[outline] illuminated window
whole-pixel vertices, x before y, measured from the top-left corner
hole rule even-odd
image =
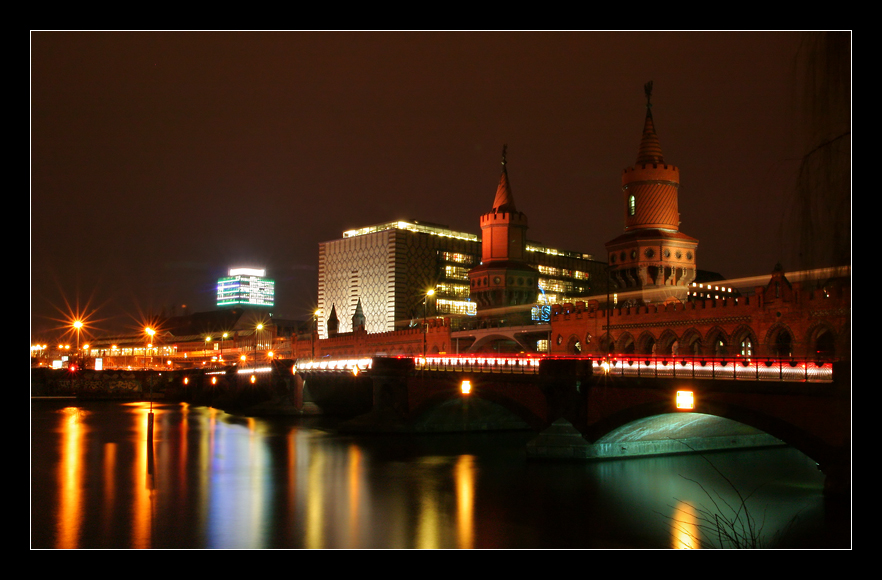
[[[632,196],[629,196],[628,205],[629,205],[628,212],[629,210],[629,215],[635,215],[636,211],[636,199],[634,195],[630,195]]]
[[[573,293],[573,284],[570,282],[541,278],[539,280],[539,287],[546,292],[554,292]]]
[[[445,261],[458,263],[465,264],[473,264],[474,260],[473,256],[466,254],[445,251],[441,253],[442,257]]]
[[[540,264],[536,266],[540,272],[547,275],[555,276],[560,275],[560,269]]]
[[[456,284],[443,282],[439,282],[435,288],[436,295],[459,299],[468,298],[469,294],[469,286],[460,284]]]
[[[453,279],[468,280],[468,269],[460,266],[445,265],[445,277]]]
[[[441,299],[436,299],[436,306],[437,312],[447,314],[462,314],[475,317],[476,313],[477,304],[469,301],[461,301]]]

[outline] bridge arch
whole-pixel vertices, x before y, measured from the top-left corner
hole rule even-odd
[[[616,342],[615,352],[623,354],[634,354],[636,349],[636,344],[634,339],[630,332],[625,331],[624,333],[620,335]]]
[[[732,342],[736,352],[733,354],[739,354],[746,357],[758,355],[758,342],[755,333],[752,328],[746,325],[740,325],[732,334]]]
[[[607,353],[614,352],[616,343],[615,339],[607,332],[601,337],[600,345],[601,349],[600,353],[605,355]]]
[[[837,352],[842,350],[839,338],[831,325],[825,321],[821,321],[812,326],[808,331],[806,336],[807,348],[806,356],[835,357]]]
[[[827,466],[832,467],[838,459],[838,451],[814,435],[796,427],[786,421],[737,404],[721,401],[700,401],[693,412],[683,414],[702,414],[730,420],[761,431],[797,449],[813,460],[823,469]],[[638,405],[622,410],[579,430],[588,442],[595,443],[605,440],[608,436],[632,423],[640,422],[655,416],[672,415],[670,401],[655,401]]]
[[[498,391],[487,385],[483,385],[479,382],[473,382],[472,391],[468,396],[463,396],[460,390],[460,376],[456,379],[451,381],[449,388],[436,392],[425,398],[407,414],[409,419],[414,424],[427,421],[433,414],[444,408],[462,408],[461,404],[466,405],[476,401],[479,405],[483,402],[503,410],[535,431],[541,431],[548,426],[546,418],[539,415],[528,406],[507,395],[504,390]],[[500,421],[499,413],[495,413],[495,420]],[[485,414],[489,408],[485,404],[484,410]]]
[[[516,337],[507,335],[502,333],[492,333],[480,337],[468,348],[468,352],[472,353],[491,352],[521,352],[519,351],[531,352],[530,348]],[[496,343],[496,349],[491,347]]]
[[[767,333],[765,342],[768,353],[773,356],[784,357],[789,357],[794,354],[796,338],[789,326],[783,323],[777,323],[771,327]]]
[[[680,341],[680,353],[687,355],[697,356],[702,354],[702,346],[703,346],[701,333],[696,328],[689,328],[683,335]]]
[[[658,351],[658,346],[656,343],[656,339],[651,332],[645,331],[638,337],[637,344],[636,354],[653,354],[653,347],[655,346]]]
[[[676,341],[679,347],[678,337],[674,331],[670,329],[665,329],[660,336],[657,342],[656,349],[656,354],[660,354],[668,355],[673,354],[673,345]]]
[[[715,326],[707,333],[706,350],[705,354],[712,356],[725,356],[729,354],[731,340],[729,336],[722,328]]]
[[[577,355],[582,353],[584,347],[583,346],[578,336],[574,334],[571,334],[567,342],[566,352],[569,354],[573,354]]]

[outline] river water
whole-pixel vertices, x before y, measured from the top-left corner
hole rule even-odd
[[[822,498],[823,476],[809,458],[790,448],[574,463],[526,460],[525,444],[535,435],[525,432],[404,436],[383,435],[355,436],[337,434],[328,419],[238,417],[213,408],[163,403],[155,405],[152,445],[148,438],[148,404],[44,399],[31,401],[31,548],[117,548],[202,549],[315,548],[384,549],[424,548],[547,549],[713,547],[698,531],[703,512],[734,519],[723,501],[739,506],[738,492],[749,496],[746,509],[756,523],[761,541],[781,540],[774,546],[789,548],[848,548],[851,544],[850,506]]]

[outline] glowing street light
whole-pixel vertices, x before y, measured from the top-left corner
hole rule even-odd
[[[145,332],[149,337],[147,347],[145,350],[144,364],[145,370],[147,367],[147,362],[148,350],[152,345],[153,336],[154,336],[156,332],[153,328],[149,327],[145,327]]]
[[[260,331],[262,331],[264,327],[262,323],[258,323],[256,327],[255,335],[254,358],[257,362],[257,353],[259,344],[260,336]]]
[[[318,339],[318,323],[319,317],[321,313],[321,309],[317,309],[314,313],[314,318],[315,324],[314,329],[314,333],[312,337],[312,359],[315,359],[315,346]]]
[[[80,332],[83,326],[83,322],[82,321],[78,319],[73,322],[72,325],[76,332],[77,336],[77,351],[79,351],[79,346]]]
[[[429,298],[434,295],[434,289],[429,289],[426,294],[424,298],[424,319],[423,323],[424,331],[424,347],[423,358],[427,357],[427,336],[428,332],[427,317],[427,306]]]

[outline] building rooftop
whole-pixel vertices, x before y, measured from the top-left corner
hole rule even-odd
[[[479,237],[475,234],[454,231],[446,226],[424,222],[420,222],[416,220],[407,221],[399,220],[365,227],[353,230],[348,230],[343,232],[343,238],[355,237],[392,229],[398,229],[435,235],[450,237],[472,241],[479,241]]]

